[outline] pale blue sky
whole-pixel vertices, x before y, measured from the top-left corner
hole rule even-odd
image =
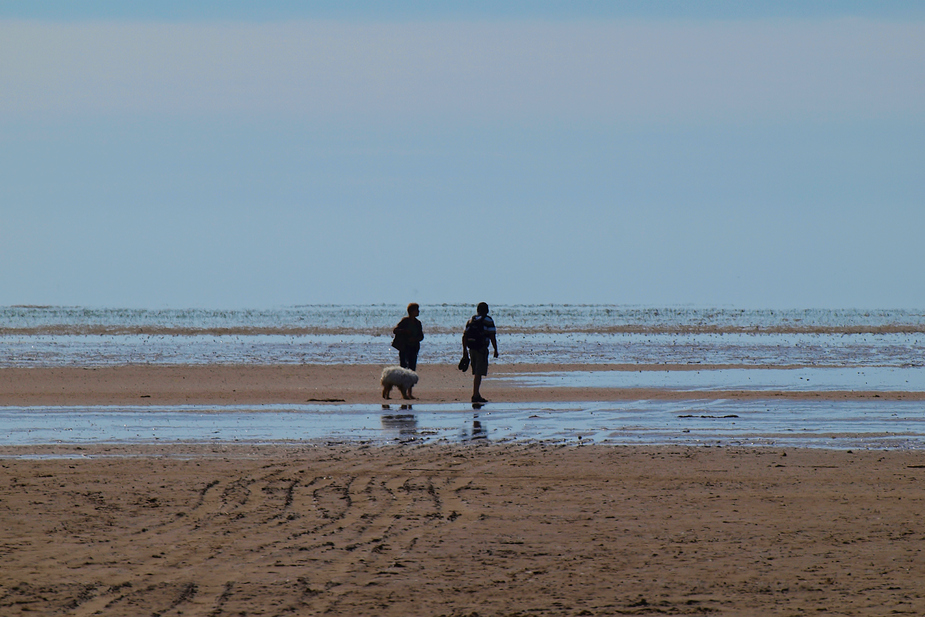
[[[388,303],[425,302],[686,304],[749,307],[925,308],[925,242],[925,11],[908,2],[395,2],[232,2],[0,2],[0,303],[148,307],[264,307],[308,303]]]

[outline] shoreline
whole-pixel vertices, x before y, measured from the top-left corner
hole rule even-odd
[[[128,365],[112,367],[48,367],[0,369],[0,406],[208,405],[292,403],[326,403],[379,404],[383,402],[379,385],[380,365]],[[593,402],[647,400],[781,400],[862,401],[867,400],[916,401],[925,400],[925,392],[890,391],[687,390],[660,388],[567,387],[534,387],[493,378],[538,372],[675,370],[682,371],[739,368],[759,370],[770,367],[663,365],[557,365],[553,364],[507,365],[493,364],[483,384],[483,394],[492,401],[515,403],[548,402]],[[421,380],[414,390],[417,403],[467,402],[471,393],[472,376],[449,365],[421,365],[418,371]],[[400,395],[393,389],[391,403],[401,403]]]

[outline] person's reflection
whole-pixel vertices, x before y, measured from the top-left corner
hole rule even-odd
[[[488,436],[487,426],[486,428],[479,419],[478,414],[474,414],[471,431],[463,430],[462,441],[468,441],[487,440]]]
[[[472,439],[475,440],[483,439],[487,439],[487,427],[486,429],[478,419],[473,420]]]
[[[396,432],[401,437],[415,436],[417,432],[417,423],[416,416],[412,413],[400,413],[396,414],[384,413],[381,417],[382,428],[387,431]],[[400,406],[400,411],[413,411],[412,405],[409,404]],[[387,405],[383,405],[383,411],[392,409]]]

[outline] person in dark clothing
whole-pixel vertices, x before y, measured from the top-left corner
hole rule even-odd
[[[420,344],[424,337],[422,325],[417,318],[420,311],[418,303],[410,303],[407,308],[408,316],[404,317],[393,330],[395,337],[392,344],[399,352],[399,362],[401,367],[416,371],[417,360],[420,348]]]
[[[478,404],[488,402],[480,395],[480,388],[482,377],[487,375],[489,360],[489,343],[493,348],[493,357],[499,357],[495,325],[489,314],[489,306],[483,302],[477,306],[477,314],[467,322],[462,340],[464,358],[471,358],[471,369],[473,376],[472,402]]]

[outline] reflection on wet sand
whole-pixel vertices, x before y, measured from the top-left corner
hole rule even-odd
[[[474,419],[472,426],[472,440],[487,439],[487,427],[483,426],[481,422],[478,419]]]
[[[397,414],[385,413],[381,417],[381,422],[383,430],[387,432],[397,433],[400,438],[415,437],[418,432],[418,424],[416,416],[412,413],[399,413]],[[404,404],[399,407],[399,411],[413,411],[413,406],[410,404]],[[382,407],[383,411],[391,411],[391,406],[383,403]]]
[[[423,439],[428,431],[419,429],[418,418],[414,413],[383,413],[380,418],[383,431],[392,434],[397,434],[398,438],[402,440],[421,438]],[[468,424],[463,427],[459,437],[459,442],[467,442],[488,439],[488,429],[481,421],[477,413],[472,416],[471,428]],[[413,411],[413,406],[409,404],[402,404],[398,410],[404,412]],[[391,412],[391,406],[383,403],[382,408],[384,412]],[[478,410],[482,408],[483,404],[472,404],[473,409]]]
[[[477,413],[473,415],[471,427],[467,424],[463,426],[458,437],[460,442],[470,442],[488,439],[488,431],[487,426],[482,424]],[[482,408],[482,404],[473,404],[472,407],[477,410]]]
[[[421,404],[391,407],[360,405],[130,406],[0,407],[0,449],[45,444],[255,443],[259,444],[309,442],[332,444],[406,442],[469,442],[488,439],[490,428],[492,442],[549,441],[559,443],[589,442],[614,445],[773,445],[794,447],[916,449],[925,448],[925,415],[922,401],[876,400],[841,401],[788,399],[666,400],[563,403],[494,403],[476,411],[468,404]]]

